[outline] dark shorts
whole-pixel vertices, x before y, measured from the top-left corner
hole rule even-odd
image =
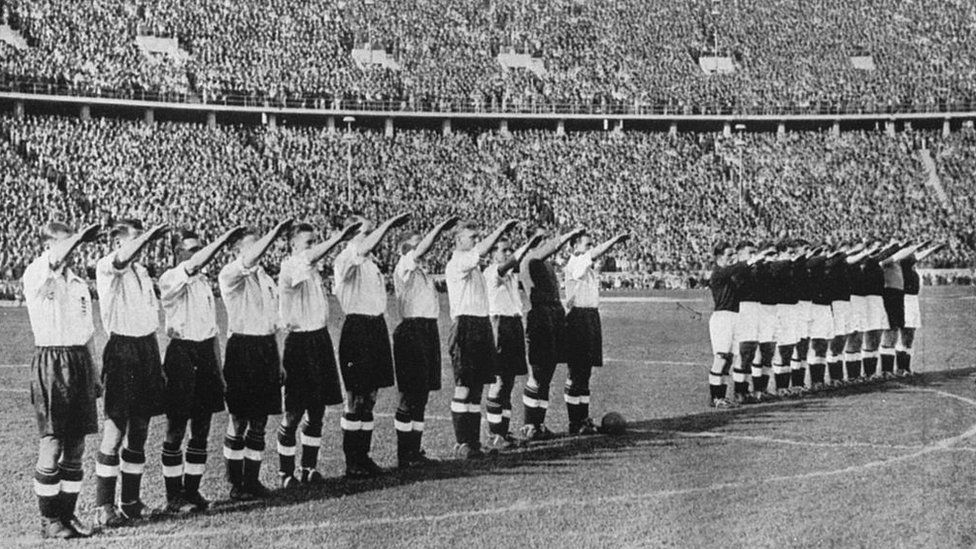
[[[892,288],[885,288],[883,294],[884,307],[888,318],[889,329],[897,329],[905,327],[905,291]]]
[[[391,387],[394,383],[394,370],[389,333],[384,317],[380,315],[372,316],[354,314],[346,316],[340,336],[339,348],[340,370],[346,391],[356,394],[367,394],[380,388]]]
[[[166,379],[166,415],[176,418],[190,418],[224,411],[224,383],[219,363],[217,343],[215,337],[202,341],[171,339],[167,348],[163,364],[163,369]]]
[[[421,318],[406,318],[398,325],[393,334],[393,346],[396,380],[398,390],[403,393],[427,392],[441,389],[441,351],[437,319]]]
[[[287,335],[284,344],[283,368],[285,372],[284,391],[285,411],[299,413],[309,409],[313,410],[342,403],[343,400],[332,340],[326,327],[318,330],[306,332],[292,332]]]
[[[514,376],[523,375],[528,372],[526,358],[525,332],[523,326],[521,316],[497,316],[492,318],[495,335],[497,358],[497,367],[496,374],[502,376]]]
[[[566,323],[567,358],[570,365],[577,366],[601,367],[603,363],[602,346],[602,332],[601,321],[598,309],[594,308],[574,308],[567,314]]]
[[[534,304],[528,313],[526,331],[529,363],[535,366],[553,366],[557,364],[566,362],[566,348],[565,344],[566,330],[565,311],[561,304]]]
[[[153,417],[165,413],[165,380],[163,374],[156,334],[134,337],[111,334],[103,352],[102,380],[104,387],[104,405],[105,415],[117,423],[122,423],[131,417]]]
[[[226,385],[225,400],[230,414],[247,418],[281,413],[281,382],[280,363],[275,335],[271,334],[261,336],[232,334],[227,342],[225,353],[224,380]]]
[[[96,401],[99,396],[99,386],[91,357],[87,347],[83,346],[66,347],[36,347],[31,366],[31,401],[34,407],[40,436],[52,436],[59,439],[75,439],[98,432],[98,421]]]
[[[449,339],[449,347],[456,386],[471,387],[492,383],[495,381],[497,357],[491,323],[488,317],[479,317],[462,315],[454,319]]]

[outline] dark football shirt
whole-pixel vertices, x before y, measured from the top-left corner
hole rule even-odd
[[[731,266],[721,267],[716,266],[712,272],[710,279],[710,287],[713,298],[715,311],[724,311],[739,312],[739,302],[736,295],[733,278],[735,271],[735,265]]]

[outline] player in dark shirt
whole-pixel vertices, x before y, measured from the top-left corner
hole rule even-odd
[[[880,250],[866,257],[863,262],[863,292],[865,296],[866,304],[863,334],[860,350],[865,379],[875,379],[879,358],[879,346],[883,331],[888,325],[884,307],[883,296],[885,284],[885,276],[881,262],[898,248]],[[898,270],[900,275],[900,266],[896,266]]]
[[[806,261],[807,276],[806,280],[809,288],[811,300],[809,329],[810,347],[812,354],[809,360],[811,391],[818,391],[824,388],[827,359],[828,340],[832,337],[833,320],[831,310],[831,290],[826,277],[826,269],[827,255],[822,248],[815,251],[811,257]]]
[[[944,244],[935,244],[908,256],[900,262],[904,281],[905,318],[904,327],[900,329],[899,337],[896,349],[896,367],[899,372],[911,374],[911,361],[916,330],[921,328],[921,317],[919,301],[919,296],[921,287],[919,274],[916,268],[916,264],[942,249]]]
[[[714,303],[714,310],[709,321],[709,331],[714,357],[709,376],[710,405],[719,408],[735,407],[735,402],[726,398],[727,387],[727,376],[733,362],[736,320],[740,308],[733,275],[737,269],[733,264],[734,250],[728,242],[720,242],[714,247],[713,256],[715,263],[709,283]],[[733,380],[738,385],[746,381],[744,373],[736,372]]]
[[[736,289],[739,303],[739,313],[737,317],[736,334],[738,340],[739,355],[733,363],[733,377],[738,372],[743,373],[744,381],[734,383],[736,399],[739,403],[748,404],[758,402],[749,391],[749,375],[758,380],[762,374],[761,366],[752,366],[759,347],[759,326],[760,310],[758,280],[757,273],[760,268],[757,262],[763,259],[756,254],[756,248],[751,241],[742,241],[736,247],[737,261],[733,275],[733,282]]]
[[[807,265],[810,255],[809,242],[798,238],[792,243],[794,248],[794,257],[792,265],[793,283],[797,304],[793,307],[797,342],[790,363],[790,384],[791,394],[795,396],[802,395],[806,390],[805,383],[809,349],[809,335],[811,319],[812,293]]]
[[[760,305],[759,310],[758,334],[759,348],[758,365],[754,360],[752,368],[753,389],[755,397],[761,401],[775,400],[779,397],[774,392],[769,390],[769,380],[776,351],[776,331],[777,322],[776,305],[779,299],[779,292],[775,284],[772,271],[772,261],[768,258],[775,253],[775,247],[767,243],[760,254],[761,259],[756,265],[756,269],[754,273],[755,287]]]
[[[783,397],[790,396],[791,372],[791,362],[798,337],[797,319],[798,297],[793,270],[794,252],[792,242],[784,240],[777,244],[777,259],[769,265],[776,303],[776,325],[775,338],[777,346],[772,368],[778,396]]]

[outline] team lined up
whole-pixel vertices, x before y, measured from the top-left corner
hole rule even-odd
[[[754,244],[745,240],[734,247],[724,241],[714,247],[715,266],[710,281],[715,307],[709,323],[714,359],[709,375],[710,405],[717,407],[730,407],[781,398],[800,396],[810,391],[902,375],[911,375],[911,361],[915,331],[922,326],[919,304],[920,278],[915,264],[940,250],[944,245],[927,242],[863,242],[815,247],[805,240],[785,240],[757,251]],[[733,396],[727,397],[727,376],[732,370]]]
[[[451,409],[457,459],[483,458],[481,438],[482,397],[487,384],[488,449],[502,451],[526,440],[540,440],[553,436],[544,423],[556,364],[569,364],[565,395],[571,435],[596,432],[589,413],[591,369],[603,365],[598,286],[594,261],[629,235],[619,235],[595,247],[581,228],[555,237],[538,230],[516,251],[506,235],[517,223],[507,220],[481,239],[477,227],[448,218],[425,234],[406,233],[399,243],[401,255],[393,274],[397,306],[403,319],[390,338],[385,319],[387,296],[383,277],[371,256],[375,247],[410,216],[401,213],[374,228],[370,220],[354,215],[331,238],[317,243],[313,226],[284,221],[263,235],[242,226],[204,246],[194,232],[183,232],[177,266],[160,276],[158,301],[147,269],[138,262],[139,253],[168,230],[162,226],[145,230],[138,220],[121,221],[110,231],[117,248],[97,263],[96,276],[102,322],[108,335],[100,377],[89,352],[94,330],[88,287],[70,268],[72,253],[82,244],[97,239],[98,225],[75,233],[61,223],[49,223],[44,233],[48,249],[29,266],[24,275],[25,295],[35,339],[31,392],[41,438],[34,487],[39,502],[44,538],[87,537],[92,531],[75,515],[85,435],[98,433],[96,399],[104,393],[103,436],[96,459],[96,522],[110,528],[141,517],[147,510],[140,497],[149,419],[166,414],[167,428],[161,456],[169,513],[207,509],[209,502],[200,492],[212,414],[227,408],[229,418],[223,449],[232,500],[267,498],[271,492],[259,481],[268,416],[284,412],[276,433],[281,487],[324,480],[316,468],[326,406],[345,403],[340,423],[347,478],[369,478],[385,473],[370,457],[377,391],[397,384],[399,401],[394,420],[399,468],[431,466],[421,444],[429,392],[442,389],[437,287],[424,261],[439,236],[453,228],[455,245],[445,273],[452,323],[449,345],[455,385]],[[221,269],[217,280],[227,312],[228,336],[221,368],[215,301],[205,269],[220,249],[231,246],[236,258]],[[338,363],[327,327],[330,311],[320,270],[325,256],[344,243],[334,262],[334,292],[345,315],[339,340]],[[291,254],[282,263],[277,284],[259,262],[282,234],[290,238]],[[514,379],[525,373],[523,440],[510,433]],[[569,243],[574,251],[565,269],[567,302],[564,307],[551,257]],[[170,341],[162,362],[156,336],[160,303]],[[524,328],[520,281],[531,303]],[[286,331],[283,355],[278,355],[277,330]],[[491,255],[491,265],[481,272],[481,259]]]

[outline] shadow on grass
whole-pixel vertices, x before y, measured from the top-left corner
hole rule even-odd
[[[791,414],[790,421],[797,421],[797,415],[808,416],[814,422],[819,414],[826,413],[832,400],[860,394],[904,391],[907,385],[964,392],[973,388],[969,380],[976,368],[961,369],[926,373],[892,382],[855,385],[815,394],[802,399],[782,401],[719,411],[715,410],[681,416],[631,422],[627,433],[617,436],[572,437],[564,435],[549,441],[534,443],[527,447],[476,461],[443,461],[436,467],[394,472],[378,479],[350,481],[340,477],[327,478],[323,484],[312,487],[304,486],[286,491],[276,490],[272,498],[264,501],[238,502],[217,501],[205,515],[215,516],[249,512],[258,509],[277,508],[383,490],[400,486],[450,479],[467,478],[513,474],[517,475],[560,474],[560,468],[569,460],[590,460],[605,459],[605,453],[621,452],[639,447],[648,449],[673,447],[688,440],[687,433],[718,432],[733,424],[759,425],[781,423],[785,413]],[[154,524],[183,520],[184,517],[163,515],[146,522]],[[274,466],[274,460],[268,460],[267,466]]]

